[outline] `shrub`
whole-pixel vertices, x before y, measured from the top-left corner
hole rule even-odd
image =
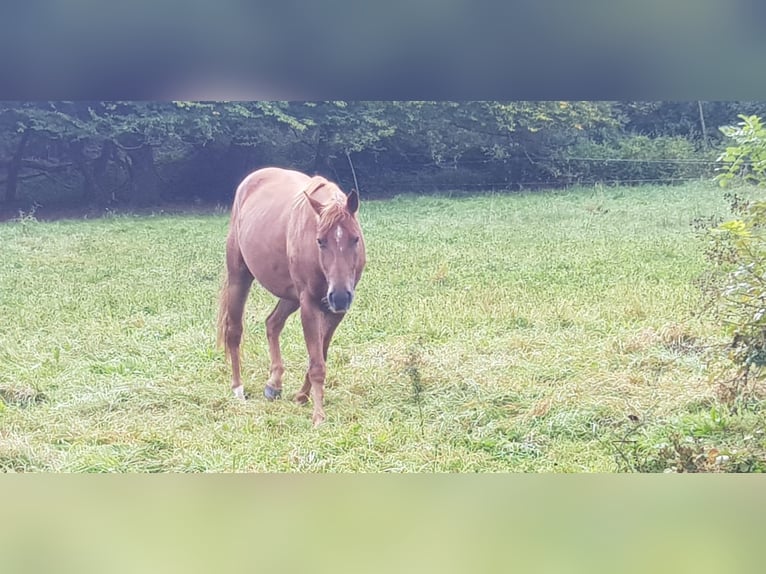
[[[739,115],[741,122],[735,126],[725,126],[720,128],[723,134],[732,140],[736,145],[728,146],[725,151],[717,160],[724,164],[719,170],[718,180],[722,185],[726,185],[736,180],[740,180],[762,185],[766,182],[766,131],[759,117]]]
[[[735,375],[724,388],[729,399],[734,399],[742,395],[752,381],[762,379],[766,369],[766,200],[758,198],[746,199],[739,195],[730,194],[731,205],[735,218],[712,229],[708,254],[717,269],[723,273],[722,281],[714,291],[717,310],[720,314],[730,340],[726,359],[736,366]],[[762,186],[766,184],[766,132],[759,118],[752,116],[740,116],[742,120],[737,126],[720,128],[736,145],[728,146],[719,159],[722,165],[716,178],[723,187],[736,182],[748,182]]]

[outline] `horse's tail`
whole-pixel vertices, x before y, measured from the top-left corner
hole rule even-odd
[[[239,251],[239,244],[237,238],[239,231],[239,225],[241,209],[241,203],[246,184],[253,176],[252,173],[237,186],[231,210],[229,221],[229,229],[226,240],[226,262],[223,281],[219,296],[219,306],[217,320],[217,348],[223,347],[226,359],[230,361],[231,357],[229,347],[226,343],[226,339],[230,317],[229,316],[230,282],[229,284],[229,265],[228,260],[230,251],[234,250]]]
[[[223,284],[219,296],[219,305],[217,321],[217,347],[223,347],[225,352],[226,359],[229,360],[229,350],[226,344],[226,334],[228,319],[228,309],[229,287],[228,274],[224,278]]]

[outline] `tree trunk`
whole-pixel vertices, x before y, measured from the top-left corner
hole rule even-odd
[[[116,145],[112,141],[108,140],[103,142],[100,155],[94,160],[94,176],[98,178],[103,178],[106,173],[106,170],[109,162],[113,157]]]
[[[5,202],[10,203],[16,200],[19,175],[22,165],[23,152],[31,133],[31,130],[25,130],[22,134],[16,150],[8,166],[7,172],[6,187]]]
[[[314,162],[312,175],[316,174],[320,174],[324,171],[325,163],[326,164],[324,139],[320,131],[317,135],[314,158]]]
[[[708,145],[707,130],[703,110],[702,101],[697,101],[698,105],[702,134],[703,146],[706,151],[708,149]]]
[[[88,203],[92,203],[100,197],[99,189],[94,176],[93,168],[84,153],[84,141],[76,141],[71,143],[71,151],[74,164],[83,177],[83,197]]]
[[[141,206],[156,204],[161,201],[162,183],[156,171],[154,163],[154,148],[145,144],[135,148],[129,149],[127,153],[130,159],[129,170],[131,189],[130,203]]]

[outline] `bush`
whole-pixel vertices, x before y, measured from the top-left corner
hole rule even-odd
[[[715,266],[723,275],[720,285],[715,289],[716,307],[722,318],[730,340],[726,359],[736,367],[735,376],[724,388],[729,398],[733,399],[742,395],[752,381],[762,380],[766,371],[766,199],[747,199],[731,193],[731,205],[735,218],[719,225],[711,231],[708,254]],[[721,128],[722,132],[737,144],[727,148],[719,158],[722,163],[717,179],[723,187],[736,182],[749,182],[762,186],[766,184],[766,133],[759,118],[740,116],[742,120],[738,126]]]
[[[719,170],[718,180],[722,185],[726,185],[736,180],[740,180],[762,185],[766,182],[766,131],[759,117],[739,115],[741,122],[736,126],[725,126],[720,128],[723,134],[734,141],[735,145],[727,147],[724,153],[717,159],[724,164]]]

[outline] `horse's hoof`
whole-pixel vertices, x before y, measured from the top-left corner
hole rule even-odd
[[[245,399],[244,389],[242,385],[232,389],[233,391],[234,397],[239,400],[244,401]]]
[[[275,389],[266,384],[264,391],[264,395],[267,400],[272,401],[281,398],[282,393],[281,389]]]
[[[324,423],[325,419],[325,415],[323,413],[321,414],[315,414],[313,417],[313,427],[316,428],[320,426]]]
[[[306,394],[299,393],[295,395],[294,399],[295,403],[296,403],[300,405],[304,405],[308,402],[309,398]]]

